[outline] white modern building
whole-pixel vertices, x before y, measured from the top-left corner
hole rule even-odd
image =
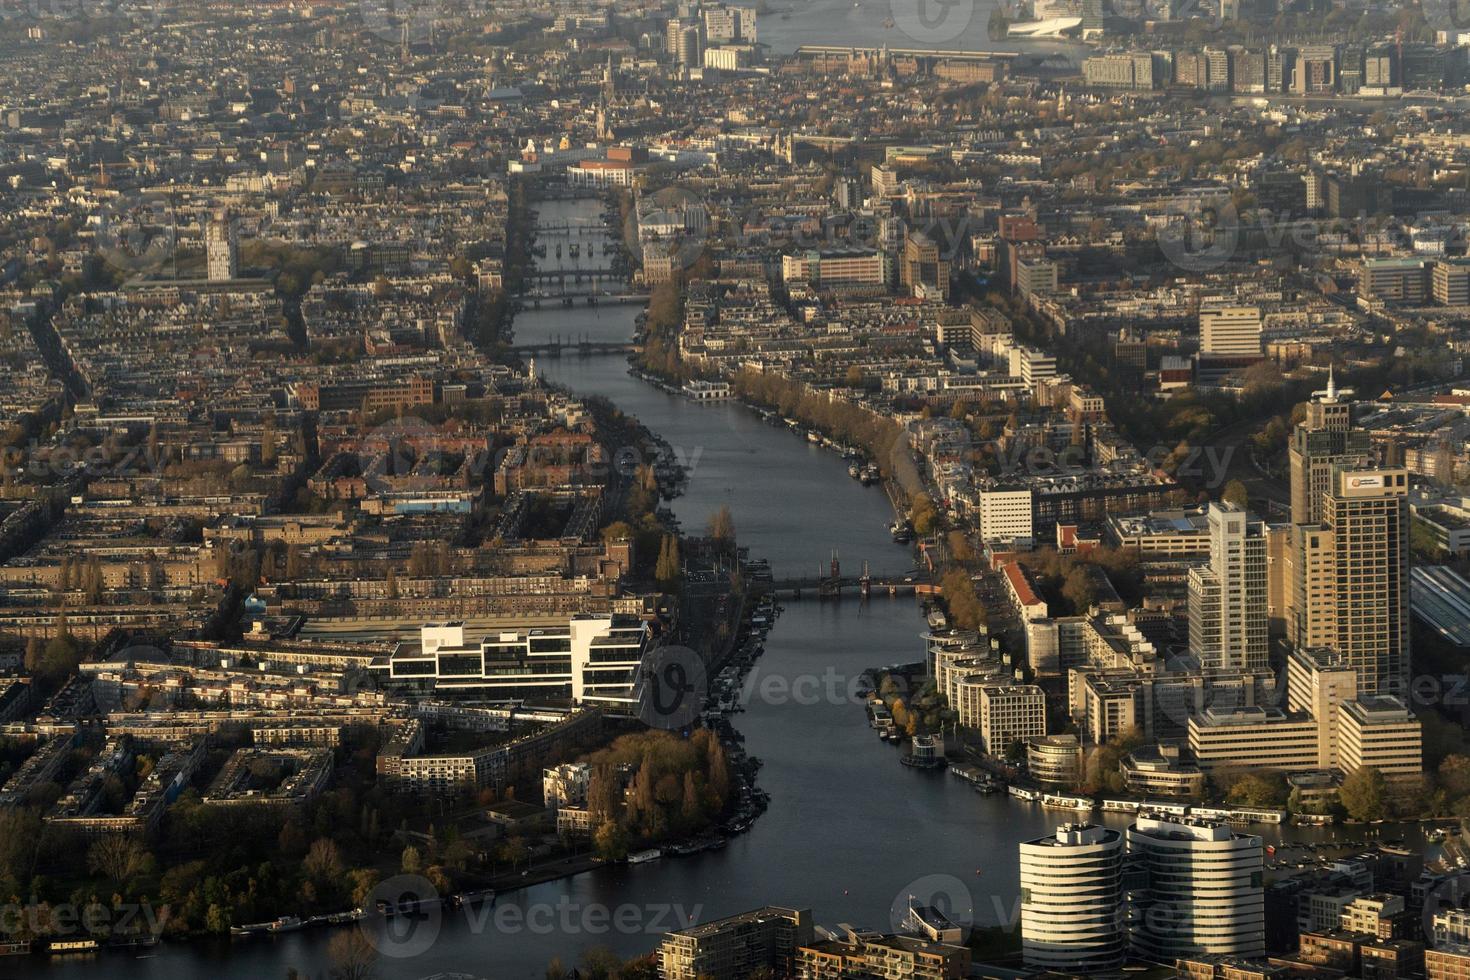
[[[1199,315],[1201,354],[1225,357],[1248,357],[1261,355],[1262,320],[1260,310],[1253,306],[1217,306],[1201,309]]]
[[[543,807],[554,812],[565,807],[579,807],[586,806],[593,768],[587,763],[565,763],[560,765],[543,769]]]
[[[435,623],[422,626],[419,639],[401,642],[390,656],[374,662],[372,669],[382,673],[387,684],[414,685],[434,694],[471,696],[483,700],[572,701],[626,712],[636,709],[640,667],[649,648],[651,635],[646,623],[627,617],[572,617],[566,625],[492,632],[475,643],[467,642],[464,622]]]
[[[1033,495],[1030,488],[984,490],[979,493],[980,534],[983,540],[1012,543],[1019,547],[1030,547],[1033,535]]]
[[[1157,963],[1175,963],[1179,958],[1208,954],[1257,957],[1265,954],[1264,924],[1263,849],[1261,837],[1235,833],[1226,823],[1193,818],[1142,817],[1126,831],[1127,852],[1146,876],[1147,883],[1130,893],[1129,934],[1134,954]]]
[[[1230,504],[1212,504],[1208,512],[1210,565],[1191,569],[1189,576],[1189,647],[1206,668],[1234,670],[1260,670],[1269,667],[1267,607],[1267,549],[1264,523]]]
[[[980,714],[978,728],[984,751],[999,756],[1015,741],[1025,742],[1046,734],[1045,695],[1042,689],[1035,685],[1009,685],[1005,686],[983,686],[979,692]]]
[[[1019,844],[1020,908],[1024,964],[1030,968],[1070,974],[1085,974],[1115,970],[1122,964],[1126,941],[1125,910],[1123,900],[1124,840],[1118,831],[1086,823],[1059,825],[1054,835]]]

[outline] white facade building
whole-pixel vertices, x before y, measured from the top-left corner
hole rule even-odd
[[[1124,840],[1119,831],[1083,823],[1058,826],[1054,835],[1019,844],[1020,908],[1024,963],[1027,967],[1069,974],[1084,974],[1116,970],[1123,961],[1126,937],[1122,882]]]
[[[1180,958],[1208,954],[1253,957],[1265,955],[1264,925],[1263,848],[1261,837],[1234,833],[1226,823],[1188,818],[1142,817],[1126,831],[1127,853],[1138,860],[1147,875],[1147,885],[1130,895],[1129,940],[1136,955],[1155,962],[1174,963]]]
[[[1201,354],[1229,357],[1241,357],[1258,356],[1261,352],[1262,320],[1260,310],[1252,306],[1219,306],[1200,309],[1199,317],[1201,346]]]
[[[1210,563],[1205,567],[1191,569],[1189,577],[1189,646],[1206,668],[1237,670],[1260,670],[1268,668],[1267,575],[1265,525],[1244,511],[1226,504],[1212,504],[1209,511]]]

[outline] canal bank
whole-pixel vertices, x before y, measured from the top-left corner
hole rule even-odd
[[[866,721],[856,681],[869,666],[917,659],[924,623],[913,598],[878,597],[868,601],[788,602],[746,684],[746,711],[734,717],[748,753],[763,760],[759,786],[771,795],[767,813],[721,850],[639,864],[608,866],[499,894],[492,914],[446,910],[428,942],[392,946],[376,966],[376,976],[396,980],[452,973],[511,980],[541,977],[553,956],[571,965],[589,948],[606,947],[625,957],[648,952],[669,929],[774,903],[810,907],[821,924],[850,923],[887,931],[909,898],[942,895],[956,914],[984,925],[1014,923],[1017,891],[1017,843],[1048,834],[1067,815],[1004,797],[978,795],[965,781],[898,764],[905,749],[878,741]],[[684,527],[697,531],[720,506],[730,506],[739,542],[770,561],[777,577],[810,575],[836,555],[846,567],[868,561],[876,574],[903,574],[912,562],[909,549],[894,544],[886,528],[891,513],[884,493],[850,479],[842,459],[732,401],[696,403],[633,378],[621,355],[538,360],[541,374],[581,395],[601,395],[663,437],[690,469],[687,488],[671,505]],[[87,979],[102,969],[109,978],[183,980],[207,974],[220,980],[328,974],[330,930],[241,942],[211,941],[164,945],[138,954],[110,953],[49,961],[40,956],[0,962],[0,975]],[[624,340],[632,336],[635,308],[598,307],[523,311],[515,320],[516,340],[578,331]],[[1262,828],[1264,839],[1329,839],[1332,832]],[[542,222],[569,208],[573,217],[585,202],[542,203]],[[1126,826],[1127,815],[1101,815],[1109,826]]]

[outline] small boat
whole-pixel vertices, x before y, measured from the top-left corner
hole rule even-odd
[[[627,860],[629,864],[638,864],[645,863],[657,860],[662,856],[662,852],[658,849],[654,848],[635,853],[628,856]]]
[[[493,904],[496,894],[494,889],[486,888],[456,894],[451,901],[455,908],[463,908],[487,901]]]
[[[29,941],[12,941],[0,943],[0,956],[23,955],[29,954],[32,950],[32,943]]]
[[[301,919],[295,916],[288,915],[280,917],[272,922],[267,927],[267,931],[271,933],[283,933],[297,931],[305,926]]]

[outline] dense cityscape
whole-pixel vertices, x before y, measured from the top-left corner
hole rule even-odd
[[[1456,0],[759,0],[0,1],[0,946],[0,977],[633,980],[963,980],[971,977],[1470,978],[1470,11]]]

